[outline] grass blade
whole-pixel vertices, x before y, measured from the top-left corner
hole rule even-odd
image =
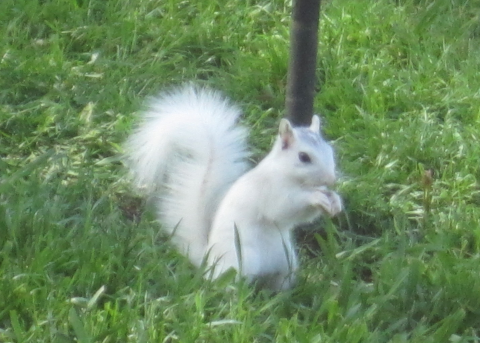
[[[238,260],[238,271],[239,275],[243,275],[242,270],[243,272],[243,259],[242,252],[241,241],[239,231],[237,227],[236,223],[234,223],[234,240],[237,258]]]
[[[72,326],[77,338],[78,342],[83,343],[92,343],[93,341],[89,335],[88,335],[82,322],[75,309],[75,308],[72,307],[69,312],[69,319],[70,323]]]

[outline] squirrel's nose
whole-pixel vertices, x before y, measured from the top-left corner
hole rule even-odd
[[[327,173],[323,181],[326,186],[333,186],[335,183],[337,178],[336,177],[335,173],[334,172],[332,173]]]

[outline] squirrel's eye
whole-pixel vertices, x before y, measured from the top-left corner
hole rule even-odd
[[[304,163],[310,163],[311,161],[311,159],[309,155],[308,154],[304,152],[300,152],[298,155],[300,161]]]

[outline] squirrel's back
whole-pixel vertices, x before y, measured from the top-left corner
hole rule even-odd
[[[185,86],[162,94],[150,102],[150,106],[143,114],[142,122],[126,144],[127,162],[133,172],[135,184],[157,200],[160,220],[167,231],[176,233],[171,237],[180,250],[197,266],[201,263],[204,255],[212,219],[219,203],[232,183],[245,172],[247,166],[246,131],[241,127],[235,126],[241,111],[217,92],[192,86]]]

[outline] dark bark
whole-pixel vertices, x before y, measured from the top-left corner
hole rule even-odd
[[[316,79],[315,73],[316,69],[318,42],[318,31],[320,7],[321,0],[296,0],[293,5],[293,9],[291,29],[290,48],[290,57],[287,82],[286,107],[286,117],[296,126],[306,126],[310,125],[313,112],[313,106],[315,93]]]

